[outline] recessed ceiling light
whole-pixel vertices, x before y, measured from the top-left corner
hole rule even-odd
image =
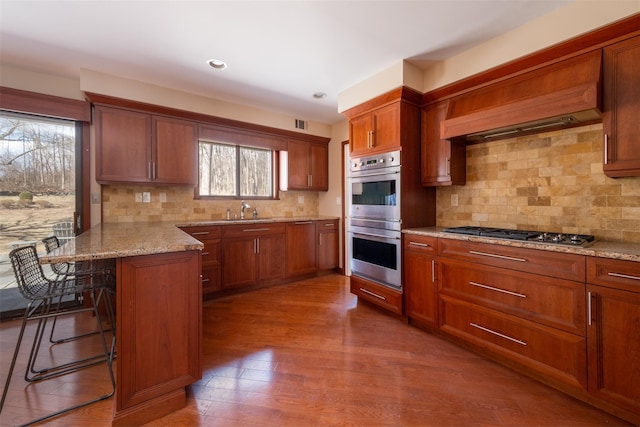
[[[209,59],[207,62],[208,65],[215,69],[222,70],[226,69],[227,68],[227,64],[223,61],[218,59]]]
[[[317,92],[313,94],[313,97],[317,99],[322,99],[326,97],[327,95],[326,93],[322,92]]]

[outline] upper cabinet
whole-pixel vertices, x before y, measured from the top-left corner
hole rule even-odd
[[[414,144],[413,137],[419,133],[419,108],[417,107],[421,102],[422,95],[407,88],[403,87],[387,93],[342,113],[349,118],[349,128],[350,152],[351,156],[357,156],[389,151],[397,149],[406,144]]]
[[[289,139],[288,146],[288,190],[301,190],[324,191],[328,191],[328,145],[325,143],[318,143],[295,139]]]
[[[197,185],[197,143],[195,122],[153,115],[146,113],[98,105],[95,109],[96,155],[96,180],[101,183],[121,182],[193,185]]]
[[[441,122],[446,119],[449,100],[439,102],[425,106],[422,110],[421,133],[421,182],[425,186],[464,185],[466,181],[466,141],[457,139],[449,140],[440,138]]]
[[[640,176],[640,101],[640,35],[630,39],[603,48],[603,81],[604,103],[603,110],[604,156],[603,170],[606,175],[613,178],[631,176]]]

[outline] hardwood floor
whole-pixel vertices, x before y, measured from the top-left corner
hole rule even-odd
[[[202,379],[188,388],[188,404],[186,408],[147,424],[153,426],[329,426],[335,425],[396,426],[576,426],[629,425],[625,422],[435,336],[410,326],[359,301],[349,292],[347,277],[332,275],[205,302],[203,310],[204,373]],[[76,394],[99,393],[107,386],[106,369],[97,367],[68,376],[25,387],[20,366],[16,371],[0,422],[4,426],[23,422],[72,399]],[[44,423],[53,426],[109,426],[112,416],[113,398]],[[4,382],[19,327],[19,321],[0,323],[0,370]],[[65,330],[75,330],[77,322],[67,322]]]

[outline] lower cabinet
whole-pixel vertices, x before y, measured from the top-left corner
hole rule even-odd
[[[625,418],[640,426],[640,263],[626,261],[587,257],[588,324],[587,328],[589,373],[588,392],[595,396],[625,410],[631,414]]]
[[[297,221],[286,224],[286,277],[292,277],[310,274],[315,274],[317,270],[316,224],[316,221]]]
[[[179,252],[121,258],[117,259],[117,372],[118,393],[117,391],[113,425],[138,425],[176,410],[185,405],[185,387],[201,378],[202,372],[202,338],[201,319],[202,301],[200,293],[200,251]]]
[[[339,250],[338,227],[338,220],[322,220],[317,222],[317,231],[318,259],[317,266],[319,272],[323,272],[332,271],[339,267]]]
[[[221,289],[221,226],[195,226],[193,227],[181,227],[181,229],[203,243],[205,248],[202,251],[202,293],[205,298],[213,294]]]
[[[405,314],[408,318],[432,327],[437,327],[438,312],[437,295],[437,267],[436,263],[437,245],[437,238],[405,234],[403,238],[404,259],[403,270],[404,277],[403,284]]]
[[[283,279],[285,270],[285,225],[280,223],[273,223],[263,224],[253,224],[224,226],[222,232],[222,289],[252,286]]]
[[[398,315],[402,315],[403,309],[402,292],[393,289],[352,275],[350,278],[350,291],[361,299],[365,300],[379,306],[384,309]]]

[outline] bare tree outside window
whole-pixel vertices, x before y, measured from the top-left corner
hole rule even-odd
[[[268,198],[273,196],[273,172],[272,151],[227,144],[199,141],[199,196],[255,197],[263,197]]]

